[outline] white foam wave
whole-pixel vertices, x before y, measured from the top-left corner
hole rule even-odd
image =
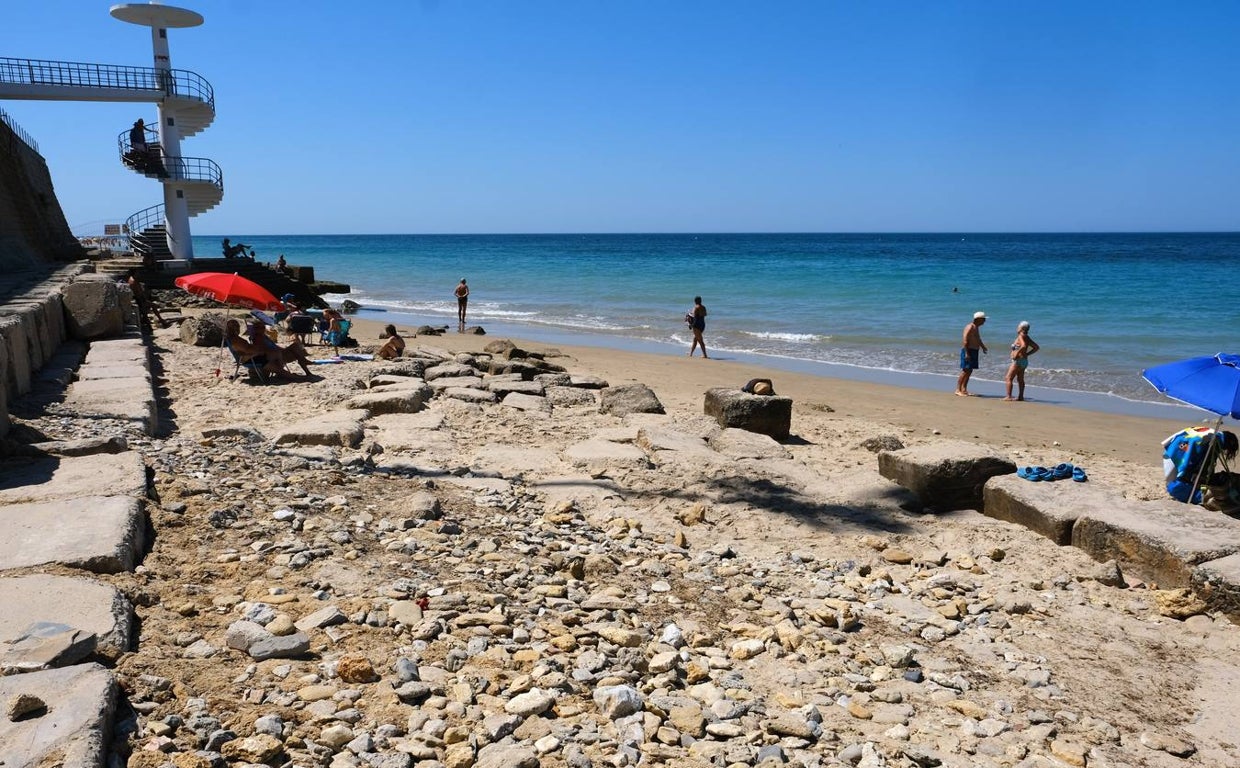
[[[809,342],[830,340],[830,336],[818,334],[800,333],[740,331],[742,334],[753,337],[763,339],[793,342]]]

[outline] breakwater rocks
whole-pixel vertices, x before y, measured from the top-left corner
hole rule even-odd
[[[602,412],[604,382],[549,350],[535,356],[504,345],[477,356],[411,344],[412,361],[319,365],[315,382],[260,386],[214,374],[219,351],[183,345],[172,329],[153,334],[170,412],[165,433],[153,438],[125,423],[99,425],[60,413],[26,419],[22,426],[60,440],[97,438],[123,430],[152,473],[148,517],[154,537],[135,571],[104,578],[132,600],[141,634],[112,664],[126,703],[111,742],[132,766],[329,766],[336,768],[683,765],[770,766],[1005,766],[1225,764],[1233,759],[1236,627],[1198,612],[1183,623],[1161,616],[1155,590],[1129,588],[1119,571],[1020,527],[969,512],[927,518],[903,512],[910,496],[878,476],[869,444],[892,444],[889,428],[818,412],[797,413],[792,444],[720,426],[703,413]]]

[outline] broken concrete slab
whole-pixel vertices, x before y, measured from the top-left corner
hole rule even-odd
[[[28,626],[11,642],[6,645],[0,645],[0,671],[4,674],[19,674],[51,668],[73,665],[91,655],[95,650],[98,638],[93,632],[53,622],[38,622]]]
[[[64,405],[80,418],[105,418],[129,421],[139,425],[147,435],[154,435],[158,425],[158,413],[150,379],[127,378],[123,379],[105,379],[76,382],[70,389],[65,398]]]
[[[511,380],[505,378],[487,380],[485,387],[489,390],[502,397],[509,393],[519,393],[525,395],[540,397],[544,395],[545,387],[540,383],[535,381]]]
[[[450,387],[442,390],[441,395],[447,397],[465,402],[480,403],[491,403],[495,402],[496,396],[492,393],[485,390],[460,387]]]
[[[130,496],[85,496],[48,502],[12,504],[0,508],[0,528],[7,532],[0,540],[0,571],[50,563],[102,573],[114,573],[132,570],[142,550],[144,531],[143,501]]]
[[[414,387],[386,388],[372,390],[350,397],[345,404],[349,409],[362,409],[368,411],[373,415],[393,413],[415,413],[422,410],[432,393],[428,387],[418,386]]]
[[[528,411],[544,413],[550,413],[552,409],[551,405],[544,397],[516,392],[510,392],[502,397],[502,404],[511,407],[524,411]]]
[[[480,470],[497,472],[505,476],[529,472],[562,471],[566,469],[552,450],[531,446],[520,446],[489,443],[475,451],[470,464],[471,468]]]
[[[983,513],[989,517],[1021,525],[1046,537],[1062,546],[1072,544],[1072,527],[1084,511],[1108,507],[1116,501],[1116,497],[1088,484],[1068,481],[1032,482],[1012,474],[993,477],[986,481],[983,491]]]
[[[785,459],[790,457],[789,452],[773,438],[767,435],[735,428],[725,428],[712,436],[708,441],[712,448],[725,456],[735,459],[745,458],[762,459]]]
[[[970,442],[945,440],[895,451],[885,451],[878,454],[879,474],[915,493],[925,507],[938,511],[949,511],[961,509],[981,509],[983,505],[983,486],[990,477],[1015,473],[1016,465],[1003,455],[988,447]]]
[[[310,418],[294,423],[277,432],[272,438],[276,444],[325,445],[335,445],[355,447],[362,441],[364,434],[362,423],[371,413],[366,409],[346,409],[325,412]]]
[[[1109,506],[1082,511],[1073,528],[1072,543],[1098,561],[1117,560],[1125,572],[1133,572],[1165,589],[1189,586],[1198,565],[1240,552],[1240,521],[1200,507],[1168,500],[1152,501],[1129,501],[1116,497]]]
[[[44,574],[0,578],[0,656],[5,644],[11,643],[31,626],[43,622],[59,624],[93,633],[97,639],[94,651],[110,659],[115,659],[131,648],[132,608],[120,591],[110,585],[86,579]]]
[[[476,376],[477,371],[470,366],[458,363],[442,363],[427,368],[424,372],[425,379],[429,382],[444,377]]]
[[[102,768],[106,764],[108,748],[113,738],[112,725],[117,696],[117,685],[112,673],[98,664],[93,663],[0,678],[0,701],[8,701],[21,694],[37,697],[46,705],[16,719],[0,718],[0,764],[17,768],[57,765],[79,768]]]
[[[144,363],[127,361],[113,363],[84,365],[77,371],[77,378],[82,381],[100,379],[124,379],[128,378],[150,380],[149,369]]]
[[[109,437],[84,438],[75,440],[51,441],[30,444],[31,448],[46,454],[64,457],[84,456],[103,453],[114,454],[128,452],[128,442],[125,437],[117,435]]]
[[[1222,612],[1234,621],[1240,621],[1240,554],[1233,554],[1225,557],[1204,562],[1197,566],[1192,575],[1191,582],[1194,593],[1206,603],[1210,610]]]
[[[569,446],[562,453],[563,458],[572,465],[594,468],[603,468],[613,466],[635,468],[650,468],[650,462],[644,451],[634,445],[626,443],[617,443],[596,438],[592,438]]]
[[[545,387],[545,398],[555,407],[597,406],[597,396],[590,390],[566,386],[553,385]]]
[[[147,491],[146,467],[137,451],[114,454],[100,454],[68,458],[48,458],[10,461],[0,464],[0,504],[12,504],[91,496],[128,496],[145,499]]]
[[[90,343],[85,359],[85,364],[89,365],[106,364],[113,364],[125,362],[149,362],[149,353],[144,341],[139,335],[126,338],[94,341]]]
[[[482,378],[475,376],[454,376],[440,378],[430,382],[429,385],[433,391],[439,392],[449,388],[461,388],[486,389]]]

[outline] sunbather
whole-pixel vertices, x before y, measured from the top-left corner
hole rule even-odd
[[[284,366],[294,361],[298,363],[303,370],[306,376],[310,376],[309,359],[302,344],[297,341],[283,347],[277,344],[266,332],[267,327],[265,323],[255,320],[249,324],[249,338],[251,342],[265,349],[265,354],[270,358],[278,359]]]
[[[377,356],[383,359],[393,359],[401,356],[405,348],[405,342],[402,337],[398,334],[394,325],[388,324],[385,328],[385,333],[387,337],[387,342],[376,352]]]
[[[269,340],[265,342],[246,338],[241,333],[239,320],[229,319],[225,325],[225,341],[242,363],[252,363],[261,367],[262,371],[268,375],[296,380],[300,378],[287,370],[287,363],[295,358],[300,363],[308,376],[310,371],[304,361],[304,349],[299,359],[295,351],[290,355],[289,348],[282,348]]]

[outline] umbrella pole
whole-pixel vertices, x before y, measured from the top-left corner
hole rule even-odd
[[[1198,489],[1200,488],[1203,475],[1207,466],[1211,464],[1210,459],[1214,451],[1216,445],[1221,438],[1221,425],[1224,418],[1220,415],[1214,426],[1210,441],[1206,447],[1206,453],[1197,472],[1192,489],[1188,498],[1188,503],[1192,503]]]

